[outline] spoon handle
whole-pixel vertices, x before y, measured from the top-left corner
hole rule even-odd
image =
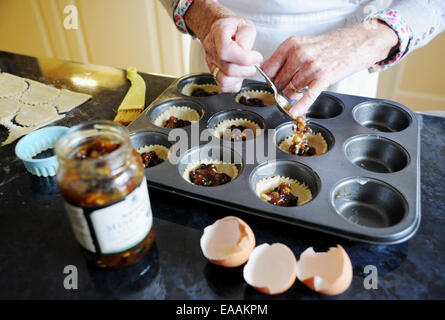
[[[272,88],[275,93],[278,93],[277,89],[271,80],[264,72],[260,67],[258,64],[255,64],[256,69],[258,70],[260,74],[264,77],[268,86]]]

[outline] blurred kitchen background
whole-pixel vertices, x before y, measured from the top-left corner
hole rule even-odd
[[[40,57],[46,57],[125,68],[134,65],[139,71],[180,76],[188,73],[190,37],[182,34],[176,30],[169,15],[157,0],[0,0],[0,50]],[[397,101],[416,111],[445,110],[445,32],[427,46],[413,53],[400,64],[381,74],[379,85],[378,97]],[[79,28],[69,30],[64,28],[64,8],[68,5],[75,5],[78,10]]]

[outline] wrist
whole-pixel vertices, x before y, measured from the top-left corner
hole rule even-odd
[[[194,0],[190,7],[187,11],[184,17],[187,27],[202,41],[204,40],[208,33],[211,29],[212,25],[217,21],[221,19],[235,15],[232,11],[226,8],[213,0]]]
[[[371,21],[367,21],[357,26],[360,34],[359,38],[361,45],[362,53],[367,55],[369,58],[366,68],[367,68],[394,55],[398,49],[399,39],[396,33],[392,28],[382,21],[373,18]]]
[[[380,57],[378,57],[378,61],[384,60],[392,56],[398,48],[399,42],[399,38],[396,32],[389,26],[384,22],[380,20],[376,20],[377,22],[377,26],[375,36],[378,40],[380,50],[379,53]]]

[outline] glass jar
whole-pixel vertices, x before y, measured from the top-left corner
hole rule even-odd
[[[154,240],[154,231],[152,227],[152,214],[146,181],[141,158],[138,152],[132,147],[127,129],[121,125],[110,121],[98,121],[81,124],[73,127],[57,140],[55,147],[55,151],[59,164],[56,178],[59,189],[65,201],[65,206],[76,238],[79,243],[86,258],[98,266],[106,268],[118,268],[131,265],[139,261],[149,250]]]

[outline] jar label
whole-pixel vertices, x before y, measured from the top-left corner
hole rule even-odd
[[[135,189],[122,200],[116,203],[97,209],[92,210],[87,208],[77,207],[65,202],[65,207],[69,216],[76,239],[84,248],[92,252],[103,254],[112,254],[124,251],[136,245],[145,238],[150,231],[153,223],[152,212],[148,192],[146,180],[144,178],[140,186]]]

